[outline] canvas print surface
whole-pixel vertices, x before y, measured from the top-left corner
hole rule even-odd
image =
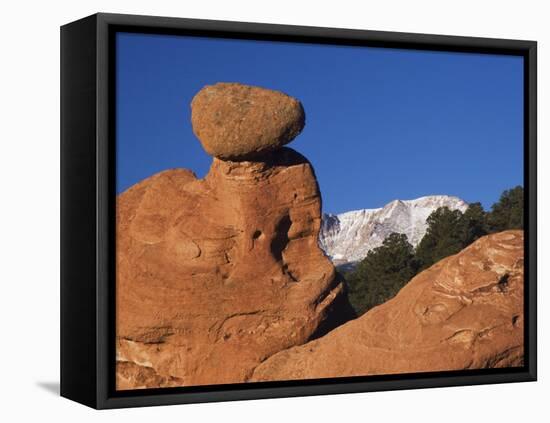
[[[514,56],[126,33],[116,35],[116,389],[121,390],[400,374],[524,366],[524,337],[523,58]]]

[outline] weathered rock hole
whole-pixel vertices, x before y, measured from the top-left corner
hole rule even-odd
[[[261,231],[260,230],[256,230],[253,234],[252,238],[255,240],[259,239],[263,235]]]
[[[514,315],[512,318],[512,325],[515,327],[517,324],[520,316],[518,315]]]
[[[280,219],[275,228],[275,236],[271,242],[270,247],[271,253],[275,260],[280,261],[282,260],[282,253],[288,244],[289,240],[288,233],[292,223],[289,216],[285,215]]]
[[[509,282],[509,276],[511,276],[507,273],[500,277],[500,278],[497,285],[500,292],[504,292],[507,290]]]

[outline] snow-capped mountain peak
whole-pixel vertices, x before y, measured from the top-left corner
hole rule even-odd
[[[393,232],[406,234],[410,243],[415,246],[419,243],[427,230],[426,218],[439,207],[447,207],[452,210],[457,209],[464,212],[469,205],[459,197],[443,195],[433,195],[410,200],[393,200],[382,208],[357,210],[338,214],[324,214],[319,240],[320,246],[336,265],[358,262],[365,257],[368,251],[381,245],[385,238]]]

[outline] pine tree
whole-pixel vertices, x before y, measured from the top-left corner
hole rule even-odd
[[[462,216],[459,222],[459,227],[461,232],[460,236],[462,245],[461,249],[464,248],[479,238],[489,233],[489,227],[487,221],[487,214],[480,203],[476,202],[477,203],[471,203]]]
[[[447,207],[441,207],[431,213],[426,222],[428,226],[426,233],[417,247],[415,253],[416,257],[420,264],[420,270],[426,269],[433,264],[443,258],[456,253],[462,249],[464,232],[462,228],[464,224],[463,214],[458,210],[451,210]]]
[[[493,205],[491,211],[488,215],[488,224],[491,232],[498,232],[510,229],[523,229],[524,223],[524,192],[523,187],[517,186],[514,188],[503,192],[498,202]]]
[[[485,212],[480,203],[471,203],[464,213],[459,210],[451,210],[446,207],[439,208],[430,214],[426,222],[428,227],[424,236],[415,250],[403,234],[393,233],[387,237],[381,246],[370,251],[355,269],[345,274],[349,289],[349,300],[358,315],[390,299],[411,279],[420,271],[429,267],[443,258],[457,253],[484,235],[509,229],[523,229],[523,188],[518,186],[503,192],[498,202],[493,205],[489,213]]]
[[[414,250],[404,234],[392,233],[386,238],[381,246],[370,251],[367,255],[359,264],[355,270],[345,275],[349,288],[349,299],[354,309],[359,316],[369,309],[390,299],[408,282],[417,271],[417,266],[414,257]]]

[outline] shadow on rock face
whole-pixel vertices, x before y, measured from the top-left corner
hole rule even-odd
[[[324,336],[336,328],[351,320],[355,319],[358,317],[349,300],[347,284],[343,283],[345,288],[343,293],[335,299],[335,300],[329,307],[327,314],[327,318],[323,321],[320,324],[314,333],[310,336],[309,341],[311,341]],[[336,272],[335,281],[344,281],[344,279],[340,273]]]
[[[232,159],[233,162],[252,162],[265,163],[266,166],[291,166],[303,164],[311,164],[305,156],[293,149],[288,147],[283,147],[276,150],[262,153],[251,153],[238,159]]]
[[[289,240],[288,233],[292,223],[288,215],[284,215],[279,221],[276,226],[275,231],[275,235],[271,242],[270,249],[271,249],[271,253],[275,259],[275,260],[280,261],[282,260],[282,253],[288,244]]]

